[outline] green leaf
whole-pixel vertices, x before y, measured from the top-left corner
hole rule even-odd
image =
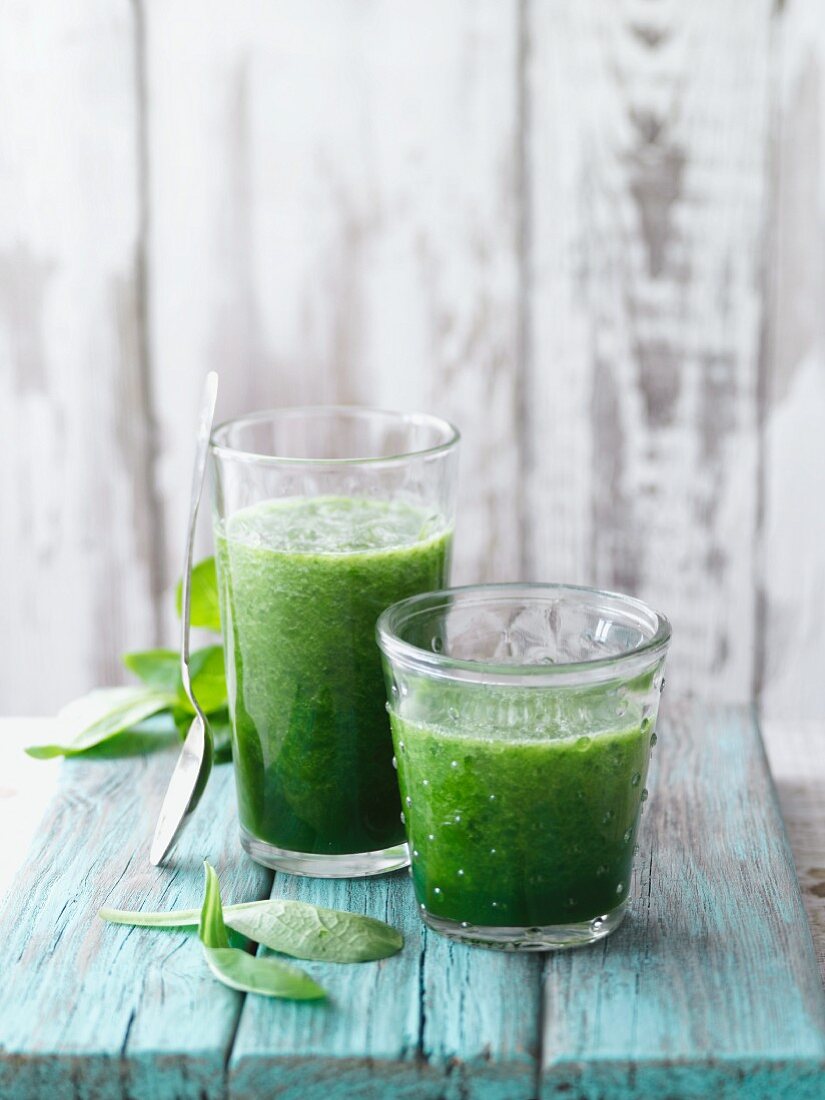
[[[168,648],[128,653],[123,658],[124,665],[146,684],[162,690],[177,693],[176,706],[190,717],[194,711],[184,691],[180,674],[180,654]],[[190,676],[196,697],[207,714],[226,707],[227,699],[224,656],[222,645],[210,645],[193,651],[190,655]]]
[[[200,914],[198,932],[202,943],[208,948],[225,948],[229,946],[229,942],[224,921],[219,884],[216,872],[209,863],[204,862],[205,879],[204,896]]]
[[[184,741],[190,728],[193,716],[191,708],[185,710],[180,705],[176,705],[172,711],[172,718],[180,741]]]
[[[224,708],[209,714],[209,724],[213,737],[213,763],[218,764],[232,762],[232,737],[231,722],[228,709]]]
[[[141,722],[103,742],[86,750],[83,754],[84,758],[99,759],[118,759],[142,755],[173,746],[177,738],[176,728],[169,709],[158,712]]]
[[[28,747],[25,751],[34,758],[46,759],[62,755],[75,755],[96,746],[137,725],[145,719],[174,704],[176,697],[169,692],[146,686],[97,689],[67,705],[57,715],[62,727],[63,737],[59,743]]]
[[[326,992],[303,971],[273,958],[256,957],[242,950],[230,947],[223,916],[218,879],[213,868],[205,862],[206,883],[199,924],[199,934],[207,962],[213,974],[224,984],[235,989],[267,996],[305,1000],[322,999]]]
[[[121,658],[124,666],[146,684],[167,691],[178,693],[182,691],[180,676],[180,657],[178,652],[170,649],[155,649],[127,653]]]
[[[272,899],[226,906],[223,910],[223,918],[226,926],[275,951],[305,960],[350,963],[373,961],[389,957],[401,950],[404,941],[400,932],[379,920],[354,913],[320,908],[303,902],[281,899]],[[197,925],[202,913],[198,910],[152,912],[100,909],[99,917],[113,923],[155,927],[177,928]]]
[[[195,695],[204,711],[208,714],[225,707],[227,703],[227,689],[225,671],[224,651],[221,645],[212,645],[193,651],[190,656],[190,675]],[[184,697],[184,707],[190,707],[189,701]]]
[[[216,632],[220,632],[220,618],[217,579],[214,557],[209,557],[196,564],[192,569],[191,584],[190,618],[192,626],[205,628]],[[181,616],[182,600],[182,582],[178,581],[175,598],[178,616]]]
[[[104,907],[98,911],[98,916],[109,923],[154,928],[171,928],[198,927],[201,915],[201,909],[162,911],[135,911],[115,909]],[[224,911],[224,919],[228,917],[233,907],[228,905]]]
[[[302,959],[343,963],[368,962],[392,956],[403,948],[403,937],[397,930],[378,920],[359,914],[320,908],[307,903],[277,899],[266,902],[234,907],[228,922],[232,929],[274,950]]]
[[[211,971],[222,983],[234,989],[266,996],[300,1000],[318,1000],[326,997],[326,991],[301,969],[271,957],[258,957],[236,948],[204,948],[204,953]]]

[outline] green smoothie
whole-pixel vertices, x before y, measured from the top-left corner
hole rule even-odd
[[[598,718],[571,698],[567,706],[533,689],[455,688],[454,707],[449,707],[442,687],[438,705],[447,722],[410,722],[393,714],[391,718],[417,898],[431,915],[477,926],[542,927],[584,922],[611,912],[626,898],[651,742],[650,724],[599,733]],[[564,715],[580,715],[571,722]]]
[[[264,502],[239,511],[215,531],[240,821],[251,836],[290,853],[339,854],[383,850],[404,840],[379,652],[374,637],[376,617],[389,603],[446,583],[452,536],[441,518],[409,504],[351,497],[298,497]]]

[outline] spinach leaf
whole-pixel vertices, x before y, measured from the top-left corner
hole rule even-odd
[[[214,557],[209,557],[196,564],[192,569],[191,585],[190,617],[192,626],[208,629],[216,632],[220,631],[220,620],[217,577]],[[180,617],[182,604],[182,582],[178,581],[175,597],[177,613]]]
[[[224,651],[221,645],[211,645],[192,652],[190,656],[190,675],[196,697],[204,711],[209,714],[227,705],[227,689],[225,671]],[[184,694],[181,702],[185,708],[191,709],[191,704]]]
[[[216,872],[209,863],[205,861],[204,866],[205,877],[204,894],[198,922],[198,933],[201,941],[205,947],[216,948],[229,948],[229,941],[224,920],[219,884]]]
[[[58,714],[64,735],[60,743],[27,747],[25,751],[34,758],[45,759],[62,755],[74,755],[96,746],[137,725],[147,718],[171,706],[176,700],[170,692],[147,686],[97,689],[67,705]]]
[[[182,689],[180,678],[180,658],[176,651],[169,649],[155,649],[127,653],[121,658],[124,666],[146,684],[178,695]]]
[[[397,930],[378,920],[359,914],[320,908],[311,904],[281,899],[235,907],[228,922],[234,930],[272,949],[300,959],[345,963],[367,962],[390,957],[403,948],[403,937]]]
[[[232,755],[231,723],[228,708],[224,707],[214,712],[209,715],[209,723],[213,738],[213,763],[218,764],[231,762]]]
[[[226,926],[271,949],[300,959],[344,963],[368,962],[389,957],[401,950],[404,941],[400,932],[379,920],[358,914],[322,908],[306,903],[283,899],[272,899],[226,906],[222,915]],[[98,916],[109,922],[142,926],[176,928],[197,925],[200,918],[200,910],[182,910],[163,912],[153,912],[101,909]]]
[[[183,689],[180,674],[180,658],[178,652],[170,649],[157,649],[128,653],[123,658],[124,665],[145,683],[158,689],[176,693],[178,706],[191,716],[194,711]],[[211,645],[193,651],[190,655],[190,675],[196,697],[207,714],[225,707],[227,702],[224,656],[222,645]]]
[[[82,757],[92,759],[118,759],[143,755],[165,748],[172,748],[178,738],[177,731],[169,710],[162,710],[119,734],[84,751]]]
[[[209,864],[205,863],[206,882],[199,923],[199,934],[207,962],[213,974],[224,984],[235,989],[267,996],[304,1000],[322,999],[326,992],[303,971],[273,958],[253,956],[242,950],[230,947],[223,915],[217,874]]]
[[[110,923],[144,927],[169,928],[198,927],[202,912],[198,909],[162,911],[135,911],[114,909],[103,907],[97,912],[100,918]],[[226,906],[223,911],[225,922],[230,917],[233,906]]]
[[[237,948],[203,948],[208,965],[214,976],[224,984],[234,989],[266,996],[298,1000],[317,1000],[326,998],[326,991],[301,969],[270,957],[257,957]]]
[[[193,711],[180,680],[178,652],[167,648],[128,653],[123,657],[124,665],[142,681],[144,685],[95,690],[65,706],[57,715],[64,727],[60,743],[31,746],[25,750],[32,757],[41,759],[74,755],[92,750],[98,755],[117,756],[152,750],[164,743],[164,738],[155,737],[155,729],[145,727],[146,719],[161,715],[185,736]],[[196,696],[210,719],[215,739],[215,759],[219,762],[231,759],[224,655],[221,645],[211,645],[193,651],[190,656],[190,671]],[[194,567],[192,575],[192,624],[215,630],[220,630],[216,574],[214,558],[207,558]],[[177,605],[180,612],[181,592],[178,584]]]

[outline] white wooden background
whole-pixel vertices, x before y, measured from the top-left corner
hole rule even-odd
[[[0,22],[0,713],[46,713],[92,685],[117,680],[119,652],[174,639],[168,596],[179,566],[197,397],[205,370],[221,372],[221,415],[277,404],[341,401],[430,410],[456,419],[465,436],[456,580],[538,578],[594,583],[636,592],[671,614],[675,630],[670,683],[717,700],[758,697],[768,715],[825,717],[825,17],[818,0],[230,0],[1,0]]]

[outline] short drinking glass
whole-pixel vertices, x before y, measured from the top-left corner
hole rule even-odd
[[[670,628],[666,619],[634,598],[573,586],[518,584],[468,587],[415,596],[386,609],[378,623],[414,888],[424,922],[437,931],[462,941],[521,950],[543,950],[594,942],[620,925],[627,903],[633,856],[656,721]]]
[[[212,435],[214,530],[241,834],[244,849],[260,864],[297,873],[338,877],[374,874],[407,864],[375,623],[380,612],[391,602],[448,583],[455,495],[458,433],[438,418],[365,409],[320,407],[260,413],[220,425]]]

